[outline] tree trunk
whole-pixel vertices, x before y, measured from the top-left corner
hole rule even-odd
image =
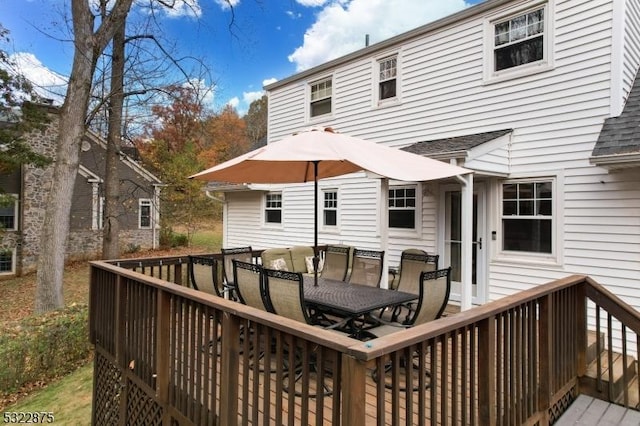
[[[123,100],[123,79],[125,60],[125,25],[121,25],[114,35],[112,46],[111,91],[109,102],[109,118],[105,173],[105,217],[103,235],[102,255],[103,259],[114,259],[120,256],[119,234],[120,230],[119,218],[120,194],[120,181],[118,169],[118,159],[121,148]]]
[[[55,164],[41,235],[41,245],[37,268],[35,306],[35,312],[40,313],[64,307],[63,288],[63,278],[66,244],[69,228],[69,221],[75,180],[78,172],[81,143],[85,133],[85,123],[92,81],[97,59],[113,36],[115,30],[125,22],[132,0],[119,0],[114,4],[110,15],[103,20],[94,34],[94,17],[86,0],[72,0],[72,9],[74,36],[74,52],[73,65],[65,99],[60,115]]]

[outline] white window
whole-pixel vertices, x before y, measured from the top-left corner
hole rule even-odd
[[[282,193],[269,193],[265,195],[265,223],[270,224],[282,224]]]
[[[553,52],[552,47],[552,10],[547,3],[541,3],[536,6],[523,10],[510,10],[499,16],[494,16],[486,21],[485,31],[487,48],[485,52],[485,80],[510,78],[542,71],[549,69],[552,65]]]
[[[377,61],[378,69],[378,100],[381,101],[388,99],[392,99],[396,97],[397,85],[397,56],[394,55]]]
[[[326,228],[333,228],[337,227],[338,223],[338,191],[335,189],[328,189],[323,191],[323,226]]]
[[[4,194],[0,196],[0,229],[5,230],[18,230],[18,198],[17,194]]]
[[[415,184],[410,186],[397,186],[389,189],[388,194],[389,211],[388,216],[389,228],[402,229],[416,229],[417,205],[417,193]]]
[[[15,250],[8,248],[0,249],[0,274],[11,274],[15,273]]]
[[[552,254],[554,250],[554,197],[553,193],[554,183],[552,179],[509,181],[502,184],[502,250],[509,252],[524,252],[540,254]]]
[[[139,199],[139,229],[152,229],[152,201],[149,199]]]
[[[327,78],[310,84],[310,117],[313,118],[332,113],[332,78]]]

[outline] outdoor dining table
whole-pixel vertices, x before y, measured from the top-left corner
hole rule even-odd
[[[362,328],[355,325],[355,320],[362,318],[371,313],[386,307],[392,307],[418,299],[416,294],[370,286],[355,284],[350,284],[343,281],[327,279],[318,276],[318,285],[314,286],[314,278],[306,275],[303,280],[305,304],[315,308],[322,312],[326,312],[344,318],[332,327],[338,328],[342,327],[348,329],[357,337]]]

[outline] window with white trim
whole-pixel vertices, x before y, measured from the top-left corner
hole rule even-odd
[[[388,204],[389,208],[388,215],[389,228],[404,229],[415,229],[416,225],[416,209],[417,203],[416,190],[416,186],[399,186],[388,189]]]
[[[15,251],[9,248],[0,249],[0,274],[10,274],[14,273],[15,260],[14,255]]]
[[[553,180],[543,180],[509,181],[502,184],[502,250],[507,251],[552,254],[554,250],[553,238],[554,214]]]
[[[279,193],[269,193],[265,195],[265,223],[270,224],[282,224],[282,194],[278,192]]]
[[[310,117],[312,118],[332,113],[332,78],[330,77],[310,84]]]
[[[17,194],[3,194],[0,198],[0,228],[3,230],[18,230],[18,198]]]
[[[338,191],[334,189],[323,190],[323,227],[336,227],[338,223],[337,224],[338,212]]]
[[[381,101],[388,99],[396,98],[397,84],[397,56],[395,55],[377,61],[378,69],[378,100]]]
[[[528,9],[510,10],[499,16],[493,17],[486,22],[487,48],[485,58],[485,79],[501,79],[500,77],[510,78],[542,71],[551,67],[553,58],[552,45],[552,26],[553,12],[548,3],[541,3],[536,6]]]
[[[152,229],[152,201],[149,199],[139,199],[139,229]]]

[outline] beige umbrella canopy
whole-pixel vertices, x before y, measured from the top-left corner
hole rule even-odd
[[[317,183],[318,179],[334,177],[355,172],[364,171],[381,178],[387,178],[403,181],[429,181],[467,174],[472,172],[460,167],[358,138],[335,132],[330,128],[313,128],[292,135],[198,173],[189,177],[202,180],[233,183],[298,183],[315,182],[314,197],[314,247],[318,246],[318,222],[317,218],[318,192]],[[317,272],[317,257],[315,263]]]
[[[430,181],[470,173],[469,170],[425,157],[354,137],[334,132],[331,128],[313,128],[293,135],[267,145],[198,173],[190,177],[203,180],[236,183],[297,183],[338,176],[359,171],[366,171],[382,177],[403,181]],[[314,164],[317,164],[317,175],[314,170]]]

